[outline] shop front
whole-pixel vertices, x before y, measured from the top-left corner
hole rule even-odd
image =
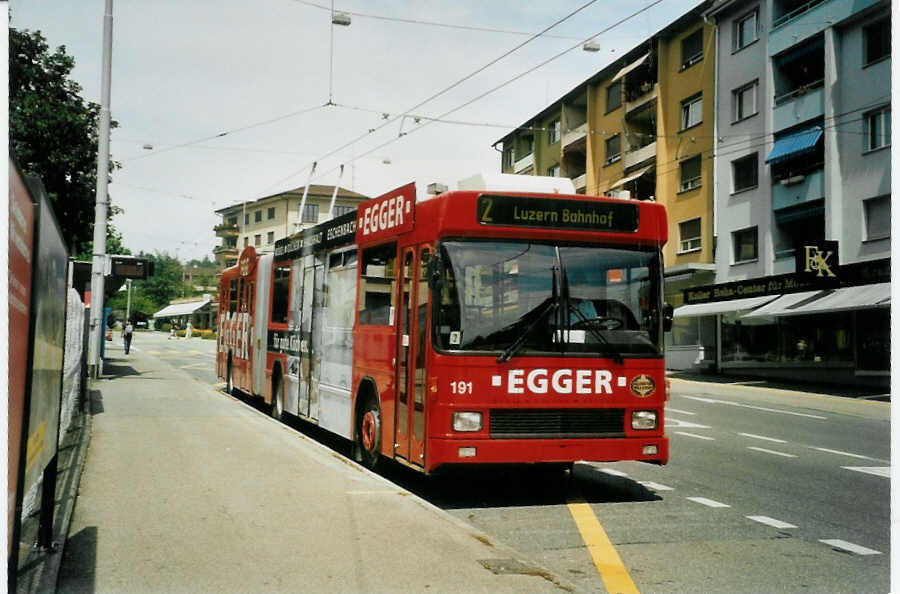
[[[884,259],[831,268],[832,276],[802,272],[689,289],[684,292],[684,305],[675,310],[673,341],[690,341],[694,334],[705,351],[714,350],[715,357],[705,357],[705,365],[691,367],[668,365],[671,369],[712,369],[724,374],[863,386],[890,386],[890,259]]]

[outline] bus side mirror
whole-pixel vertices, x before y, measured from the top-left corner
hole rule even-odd
[[[673,322],[673,318],[674,310],[672,305],[666,302],[663,307],[663,328],[666,333],[672,330]]]

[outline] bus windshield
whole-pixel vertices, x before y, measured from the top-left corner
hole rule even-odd
[[[656,356],[662,354],[662,284],[660,250],[590,245],[571,245],[537,242],[450,240],[440,243],[441,274],[435,298],[434,339],[438,349],[444,351],[484,352],[498,354],[501,360],[524,355],[582,354],[615,358]]]

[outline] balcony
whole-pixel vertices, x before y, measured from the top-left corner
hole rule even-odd
[[[656,142],[651,142],[651,143],[639,148],[633,150],[629,150],[624,156],[624,165],[625,169],[637,166],[655,158],[657,153],[656,148]]]
[[[823,117],[825,112],[825,94],[823,86],[824,81],[820,80],[775,97],[775,107],[773,113],[773,131],[777,132],[794,126],[802,122]]]
[[[534,157],[533,153],[529,153],[529,154],[518,160],[514,164],[514,173],[518,174],[522,173],[531,167],[533,170],[534,162]]]
[[[574,186],[576,190],[576,192],[581,193],[586,189],[586,173],[582,173],[581,175],[571,178]]]
[[[800,175],[786,179],[772,185],[772,210],[777,211],[824,198],[824,169],[819,169],[804,175]]]
[[[587,124],[586,122],[573,129],[565,132],[562,137],[562,150],[565,152],[571,150],[579,150],[584,151],[586,147]]]
[[[239,233],[239,228],[237,224],[222,223],[214,227],[214,231],[217,237],[237,237]]]
[[[879,0],[812,0],[808,2],[799,2],[795,0],[776,0],[773,7],[773,20],[769,38],[769,55],[774,56],[820,32],[874,5],[878,4]]]
[[[649,82],[647,87],[641,87],[641,90],[648,89],[644,92],[635,94],[628,93],[626,97],[625,109],[626,117],[634,112],[643,108],[658,98],[658,83],[649,84]]]
[[[218,257],[218,256],[227,257],[238,257],[238,250],[237,246],[231,246],[221,245],[213,247],[213,254]]]

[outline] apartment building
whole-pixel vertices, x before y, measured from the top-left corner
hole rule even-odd
[[[222,217],[222,222],[214,228],[217,236],[222,238],[222,243],[214,249],[215,258],[221,269],[236,264],[241,250],[251,244],[259,251],[273,251],[275,242],[303,228],[328,220],[334,186],[310,185],[302,214],[299,210],[305,187],[216,210],[216,214]],[[357,205],[369,197],[343,188],[337,188],[333,216],[338,216],[355,209]]]
[[[560,98],[495,143],[502,144],[502,172],[571,177],[578,193],[603,194],[642,200],[655,200],[666,205],[669,223],[669,242],[664,250],[667,301],[680,306],[684,288],[714,281],[714,240],[712,152],[716,46],[713,26],[703,21],[702,12],[712,6],[712,1],[701,3]]]
[[[761,0],[756,2],[719,0],[703,15],[714,24],[717,43],[714,164],[716,236],[715,283],[686,295],[687,306],[677,309],[672,366],[710,366],[726,372],[860,384],[886,384],[889,380],[890,258],[890,114],[891,110],[890,3],[885,0]]]

